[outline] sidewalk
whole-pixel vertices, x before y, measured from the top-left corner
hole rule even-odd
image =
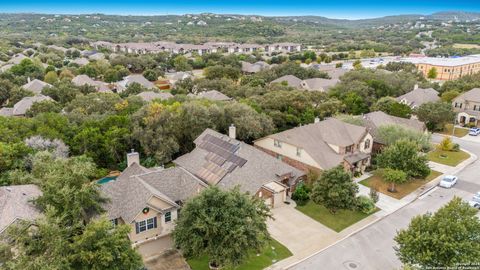
[[[410,194],[399,200],[379,192],[379,200],[376,205],[382,210],[356,223],[337,234],[337,237],[333,237],[329,239],[323,239],[321,244],[316,246],[321,248],[311,254],[311,248],[306,252],[301,252],[294,255],[271,266],[266,268],[268,270],[274,270],[287,269],[315,255],[344,240],[352,235],[357,233],[377,222],[390,215],[414,201],[437,186],[443,175],[439,176]],[[461,149],[470,154],[470,158],[462,162],[455,167],[448,166],[432,162],[428,162],[432,169],[447,174],[455,174],[478,159],[476,155],[464,149]],[[359,184],[359,195],[368,195],[371,190],[367,187]],[[363,175],[353,180],[357,183],[371,176],[368,172]]]

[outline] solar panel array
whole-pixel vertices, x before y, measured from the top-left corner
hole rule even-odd
[[[206,133],[198,147],[209,152],[205,157],[206,161],[197,173],[200,178],[213,185],[217,184],[227,173],[232,173],[237,167],[241,167],[248,161],[234,154],[240,147],[239,143],[234,144],[212,135]]]

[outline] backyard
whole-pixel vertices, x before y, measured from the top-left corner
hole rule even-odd
[[[292,253],[284,246],[277,241],[273,239],[271,241],[260,254],[258,254],[251,252],[249,259],[245,262],[238,266],[233,269],[237,270],[260,270],[288,257],[292,256]],[[209,270],[209,261],[207,256],[203,256],[196,258],[186,260],[190,266],[192,270]],[[221,268],[224,270],[228,270],[230,268]]]
[[[470,156],[469,154],[461,150],[457,151],[444,151],[439,149],[435,149],[427,154],[428,159],[431,161],[442,164],[450,166],[456,166],[463,161],[469,158]]]
[[[370,214],[366,214],[360,211],[352,210],[339,210],[333,215],[328,209],[321,205],[317,204],[310,200],[304,205],[297,205],[296,209],[315,220],[337,232],[339,232],[365,218],[370,215],[379,210],[379,209]]]
[[[424,179],[415,179],[411,180],[406,183],[402,184],[397,184],[396,187],[397,192],[393,193],[388,191],[389,184],[383,181],[380,171],[375,171],[372,176],[364,180],[360,181],[360,185],[361,184],[368,187],[376,187],[377,191],[397,199],[401,199],[407,195],[421,187],[423,185],[441,175],[441,173],[437,171],[432,170],[430,174]]]

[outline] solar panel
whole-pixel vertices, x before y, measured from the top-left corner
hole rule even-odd
[[[214,163],[220,166],[221,166],[225,163],[226,159],[212,152],[210,152],[206,155],[205,159]]]

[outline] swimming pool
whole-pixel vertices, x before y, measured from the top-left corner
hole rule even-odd
[[[98,184],[103,184],[107,183],[111,181],[113,181],[118,177],[116,176],[109,176],[102,178],[97,181]]]

